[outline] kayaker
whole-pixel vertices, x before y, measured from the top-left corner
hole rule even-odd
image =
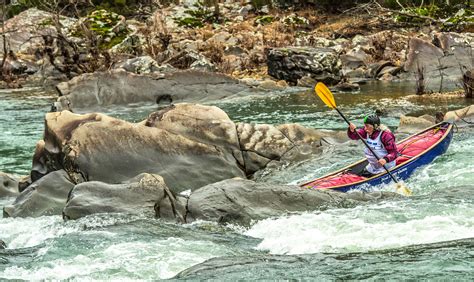
[[[367,143],[375,153],[378,158],[373,155],[368,148],[365,148],[364,153],[369,162],[369,163],[359,175],[367,177],[370,177],[385,171],[383,164],[388,170],[396,165],[395,161],[398,155],[396,143],[394,134],[385,126],[380,124],[380,118],[374,114],[373,115],[369,115],[364,118],[364,127],[357,129],[353,123],[350,123],[347,134],[350,139],[358,141],[359,137],[355,131],[356,129],[360,136],[365,139]]]

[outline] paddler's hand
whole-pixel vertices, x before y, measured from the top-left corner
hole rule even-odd
[[[383,158],[379,160],[378,163],[383,166],[388,162]]]
[[[352,123],[350,123],[349,126],[349,130],[352,132],[354,132],[356,128],[356,126]]]

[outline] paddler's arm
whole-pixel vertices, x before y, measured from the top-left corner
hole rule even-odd
[[[390,162],[396,159],[398,155],[398,152],[396,144],[395,137],[393,133],[387,130],[382,132],[381,140],[384,146],[388,153],[382,158],[386,160],[386,162]]]
[[[347,133],[347,134],[350,139],[355,140],[359,140],[359,137],[355,131],[356,129],[361,137],[362,135],[362,138],[366,138],[366,133],[364,129],[363,128],[357,129],[355,125],[352,123],[351,122],[348,128]]]

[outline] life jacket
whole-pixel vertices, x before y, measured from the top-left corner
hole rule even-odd
[[[367,159],[369,163],[366,167],[367,171],[373,174],[378,174],[386,170],[378,162],[379,159],[382,158],[388,154],[388,152],[385,148],[381,140],[381,137],[384,130],[382,130],[375,139],[371,139],[368,133],[366,140],[368,146],[375,152],[376,156],[373,155],[371,151],[367,148],[365,148],[364,152]],[[386,163],[385,168],[390,169],[396,165],[396,160]]]

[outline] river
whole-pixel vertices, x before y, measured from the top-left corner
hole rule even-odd
[[[458,128],[448,151],[429,165],[418,170],[405,184],[413,190],[413,197],[363,204],[355,207],[337,208],[283,216],[255,222],[249,227],[231,225],[221,226],[206,221],[183,225],[164,222],[160,220],[119,214],[106,214],[90,216],[73,221],[63,221],[60,216],[47,216],[36,218],[0,218],[0,238],[8,244],[8,250],[0,250],[0,279],[51,280],[107,280],[206,279],[246,280],[317,279],[439,279],[474,280],[474,163],[474,127]],[[48,111],[54,96],[37,88],[18,91],[0,90],[0,171],[21,175],[29,174],[35,143],[41,138],[44,127],[44,113]],[[277,124],[284,123],[298,123],[311,127],[330,130],[345,130],[346,126],[335,111],[331,111],[310,91],[298,89],[285,93],[271,93],[213,103],[225,110],[234,121]],[[413,92],[413,85],[399,83],[376,83],[363,86],[361,91],[354,93],[335,93],[338,108],[357,124],[368,111],[383,109],[382,122],[395,130],[402,114],[417,115],[462,108],[473,103],[462,99],[438,99],[426,101],[407,99],[407,95]],[[315,178],[359,159],[362,154],[361,144],[353,143],[343,146],[327,146],[321,154],[302,162],[289,164],[280,168],[261,172],[254,177],[258,181],[294,184]],[[132,108],[110,108],[105,113],[132,121],[141,121],[154,108],[136,106]],[[0,208],[12,202],[14,198],[2,198]]]

